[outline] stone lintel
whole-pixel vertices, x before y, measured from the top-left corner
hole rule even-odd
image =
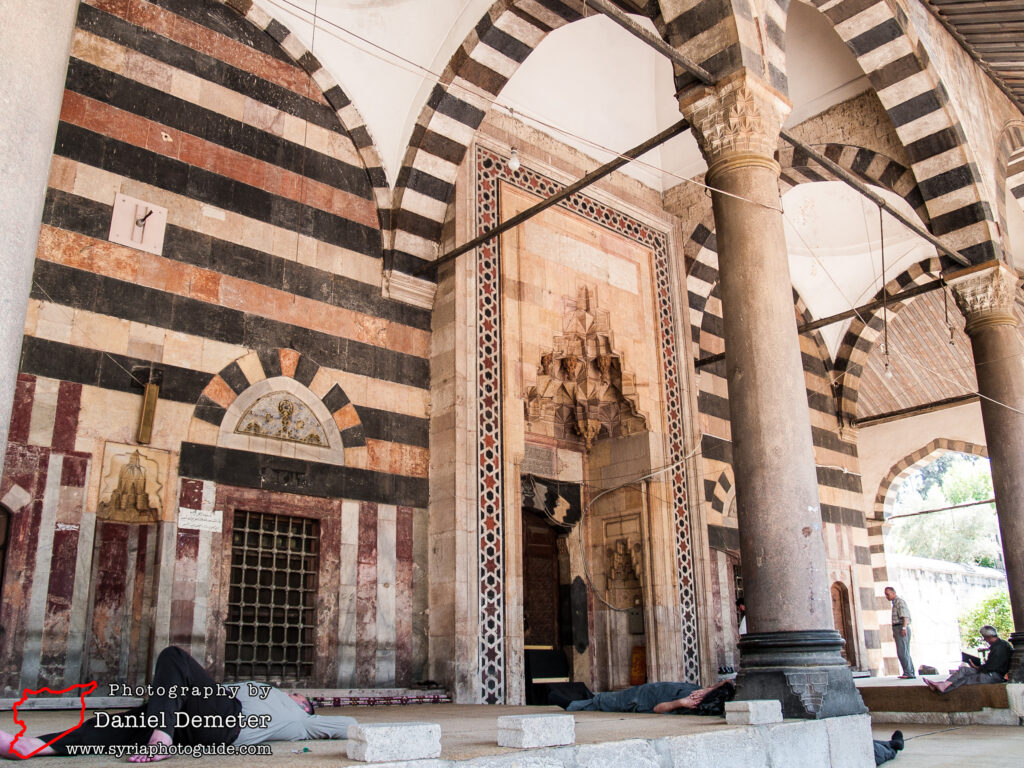
[[[792,106],[785,96],[776,91],[749,70],[744,69],[724,79],[714,86],[691,89],[680,96],[680,111],[690,123],[699,146],[709,166],[708,179],[713,176],[719,164],[740,157],[746,158],[749,163],[755,157],[773,164],[782,125]]]
[[[952,290],[956,304],[966,320],[965,330],[970,335],[993,325],[1017,325],[1014,309],[1017,288],[1021,280],[1015,270],[1003,262],[991,261],[950,275],[946,279]]]

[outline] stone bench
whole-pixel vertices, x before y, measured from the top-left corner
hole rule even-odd
[[[937,725],[1019,725],[1021,715],[1012,705],[1010,691],[1020,690],[1013,684],[999,683],[964,686],[940,696],[922,684],[859,686],[859,690],[874,722],[902,724],[913,723]]]
[[[498,718],[498,745],[503,747],[524,748],[532,748],[571,745],[575,743],[575,717],[570,714],[538,714],[534,715],[518,715],[502,716]]]
[[[348,732],[347,755],[349,759],[366,762],[400,761],[439,758],[441,751],[441,728],[439,724],[422,722],[406,722],[402,723],[377,723],[355,724],[349,726]]]

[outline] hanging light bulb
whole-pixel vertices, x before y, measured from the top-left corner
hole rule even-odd
[[[511,150],[510,156],[507,163],[508,169],[513,172],[518,171],[521,166],[519,155],[517,149],[513,147]]]
[[[893,379],[893,373],[891,367],[890,360],[888,355],[886,352],[884,367],[884,374],[887,379]]]

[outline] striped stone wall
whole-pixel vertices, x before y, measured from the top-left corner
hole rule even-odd
[[[419,678],[427,654],[422,632],[427,592],[412,580],[427,562],[412,533],[425,515],[427,492],[430,312],[381,297],[385,182],[364,126],[344,94],[286,29],[250,5],[175,0],[87,0],[80,5],[42,225],[1,495],[12,513],[3,605],[3,686],[75,683],[103,657],[109,681],[144,677],[155,650],[172,641],[191,650],[215,670],[223,663],[224,574],[233,508],[317,517],[321,522],[322,657],[318,657],[315,685],[406,685]],[[159,521],[155,526],[95,520],[101,499],[98,466],[109,443],[133,444],[142,401],[141,386],[153,368],[163,376],[150,448],[170,456],[166,476],[159,477]],[[232,405],[260,388],[285,392],[309,409],[336,440],[329,448],[242,437]],[[108,238],[115,192],[167,208],[168,224],[162,251],[154,254],[114,244]],[[142,633],[100,650],[85,641],[100,616],[141,618]],[[178,507],[223,513],[222,533],[176,527]],[[126,657],[129,642],[143,654],[137,660]],[[150,613],[138,611],[155,594]]]

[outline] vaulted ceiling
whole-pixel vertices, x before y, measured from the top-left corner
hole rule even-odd
[[[258,4],[293,31],[327,67],[360,112],[380,152],[390,184],[394,184],[410,135],[437,78],[494,0],[259,0]],[[670,62],[597,12],[593,16],[551,32],[521,64],[498,97],[496,109],[513,109],[515,117],[594,158],[595,166],[644,141],[679,119]],[[875,295],[882,284],[881,247],[885,241],[887,280],[906,267],[936,254],[935,249],[889,219],[879,228],[877,209],[840,182],[802,184],[785,195],[793,282],[815,319],[843,312]],[[877,348],[866,365],[858,416],[886,413],[964,394],[974,388],[966,338],[959,330],[959,346],[950,346],[943,336],[945,326],[941,292],[920,298],[901,313],[892,315],[890,333],[892,378],[885,377]],[[792,111],[786,126],[794,126],[871,88],[859,65],[827,20],[806,2],[791,2],[786,32],[787,63]],[[1024,86],[1018,71],[1024,31],[1011,16],[1021,13],[1024,0],[963,1],[931,0],[931,6],[950,21],[1018,97]],[[706,170],[691,134],[684,133],[643,157],[624,171],[657,190],[667,190]],[[849,321],[825,328],[822,334],[831,355],[835,354]],[[653,0],[615,0],[622,9],[643,14]],[[1024,243],[1024,215],[1016,208],[1008,212],[1010,229],[1019,229]],[[653,31],[655,27],[645,14],[633,18]],[[901,199],[887,196],[895,207],[906,207]]]

